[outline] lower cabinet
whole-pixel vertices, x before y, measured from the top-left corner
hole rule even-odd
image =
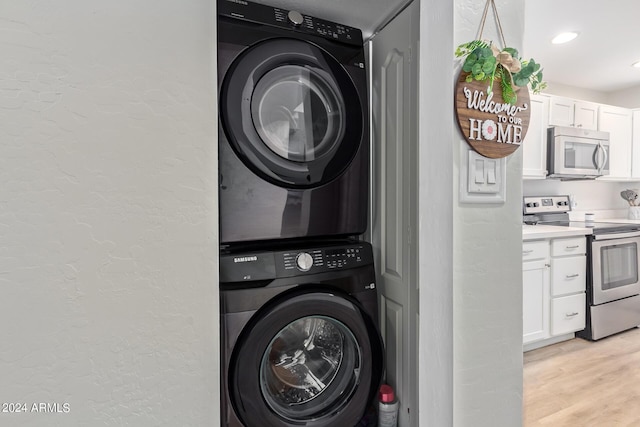
[[[556,336],[578,331],[585,328],[586,294],[583,292],[578,294],[562,297],[553,298],[551,301],[551,336]]]
[[[525,344],[547,338],[549,334],[549,264],[544,260],[529,261],[523,262],[523,343]]]
[[[535,348],[556,342],[585,327],[586,303],[586,239],[582,236],[523,242],[523,345],[531,345]]]

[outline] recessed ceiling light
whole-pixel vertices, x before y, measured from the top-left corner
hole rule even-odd
[[[557,35],[552,39],[552,43],[555,44],[561,44],[566,43],[574,39],[578,36],[578,32],[564,32]]]
[[[631,67],[640,68],[640,61],[637,61],[631,65],[633,66]]]

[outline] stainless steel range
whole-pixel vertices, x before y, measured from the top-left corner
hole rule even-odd
[[[587,237],[587,304],[586,329],[575,334],[590,340],[596,340],[640,325],[640,224],[632,224],[592,221],[573,221],[569,220],[570,201],[568,196],[544,196],[542,197],[524,197],[523,208],[523,221],[528,224],[540,224],[573,227],[591,228],[593,234]]]

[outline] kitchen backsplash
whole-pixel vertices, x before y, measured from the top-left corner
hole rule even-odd
[[[585,211],[595,213],[596,220],[608,218],[627,218],[629,204],[621,197],[620,192],[627,189],[640,189],[640,182],[612,182],[592,180],[580,181],[563,181],[548,179],[544,180],[523,180],[523,196],[558,195],[570,195],[575,205],[570,213],[570,219],[575,220],[583,220]]]

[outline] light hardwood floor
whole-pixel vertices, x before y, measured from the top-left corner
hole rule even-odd
[[[595,342],[586,341],[578,338],[528,352],[524,354],[524,387],[523,426],[528,427],[540,426],[563,427],[617,427],[621,426],[640,427],[640,329],[636,328]]]

